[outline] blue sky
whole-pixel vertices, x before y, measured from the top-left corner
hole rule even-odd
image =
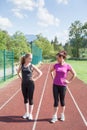
[[[35,34],[35,35],[40,33],[44,36],[48,38],[49,40],[53,39],[55,35],[58,37],[59,42],[62,42],[63,44],[67,41],[68,37],[68,30],[72,22],[73,22],[76,20],[80,20],[82,23],[87,22],[87,0],[0,0],[0,28],[3,29],[7,30],[9,33],[9,34],[13,34],[17,31],[20,31],[24,33],[25,34]]]

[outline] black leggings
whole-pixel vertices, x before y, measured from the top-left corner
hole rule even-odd
[[[24,103],[28,103],[29,100],[29,105],[33,105],[33,100],[34,88],[35,88],[34,83],[32,80],[28,80],[27,82],[22,82],[22,92],[24,99]]]
[[[65,106],[65,101],[66,87],[65,86],[61,86],[53,84],[55,85],[53,85],[53,89],[54,103],[54,107],[57,107],[59,104],[59,98],[60,100],[61,106]]]

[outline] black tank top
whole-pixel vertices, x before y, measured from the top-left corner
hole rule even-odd
[[[33,67],[31,63],[28,67],[24,67],[24,64],[22,67],[22,80],[25,82],[29,80],[30,78],[31,80],[33,69]]]

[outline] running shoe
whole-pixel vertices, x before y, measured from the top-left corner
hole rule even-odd
[[[29,114],[29,115],[28,119],[31,120],[33,120],[33,118],[32,114]]]
[[[61,121],[65,121],[65,117],[64,113],[61,113],[61,118],[60,119]]]
[[[50,122],[53,123],[55,123],[57,120],[58,122],[57,115],[53,115],[53,116]]]
[[[29,113],[25,113],[22,117],[24,119],[28,118],[29,117]]]

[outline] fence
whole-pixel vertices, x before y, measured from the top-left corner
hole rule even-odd
[[[0,50],[0,81],[4,80],[4,81],[8,78],[12,77],[14,74],[14,53],[9,51],[4,50]]]
[[[37,64],[42,61],[42,50],[33,43],[32,44],[32,49],[31,47],[33,56],[32,62],[33,64]]]

